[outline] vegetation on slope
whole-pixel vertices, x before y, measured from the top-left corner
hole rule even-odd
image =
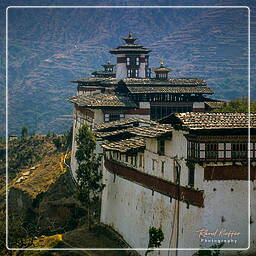
[[[95,226],[90,232],[87,228],[87,209],[77,199],[77,190],[71,178],[70,173],[64,162],[68,163],[70,154],[66,154],[68,150],[68,146],[72,134],[69,132],[64,135],[56,135],[50,134],[43,136],[27,136],[9,142],[9,163],[10,167],[9,192],[9,232],[8,236],[9,240],[9,247],[16,248],[22,247],[39,248],[51,248],[94,247],[105,248],[112,247],[116,248],[121,247],[127,247],[125,243],[121,241],[119,237],[113,233],[111,236],[104,226]],[[7,251],[5,247],[5,207],[4,200],[5,194],[4,183],[2,183],[2,188],[0,191],[1,202],[0,209],[0,232],[1,236],[0,251],[0,255],[48,255],[104,255],[96,252],[88,254],[76,251],[59,252],[53,251]],[[1,157],[1,173],[0,177],[4,180],[4,157]],[[127,255],[126,252],[119,253],[113,252],[108,255]],[[0,149],[4,151],[4,141],[1,139]],[[84,239],[84,237],[90,238],[92,239]]]
[[[216,112],[238,112],[243,113],[241,112],[247,113],[249,108],[247,107],[249,106],[248,102],[248,98],[244,97],[245,98],[240,98],[225,102],[218,108],[213,111]],[[256,113],[256,100],[251,100],[250,103],[250,112],[252,113]]]

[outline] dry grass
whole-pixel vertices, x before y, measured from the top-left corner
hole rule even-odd
[[[23,169],[10,184],[10,187],[14,187],[26,192],[34,199],[38,194],[45,192],[49,189],[50,185],[54,184],[58,179],[66,170],[60,167],[60,161],[62,158],[62,153],[56,152],[55,154],[51,153],[47,155],[39,162],[37,164],[34,168]]]

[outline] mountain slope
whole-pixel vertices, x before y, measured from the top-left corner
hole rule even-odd
[[[165,64],[176,70],[171,75],[175,77],[197,77],[206,79],[209,85],[216,93],[216,98],[229,99],[247,95],[247,9],[165,9],[161,8],[147,9],[84,9],[80,8],[64,9],[9,9],[9,133],[19,133],[22,126],[27,125],[31,132],[42,133],[52,132],[60,133],[68,129],[71,125],[71,117],[65,115],[72,115],[72,106],[66,99],[76,93],[75,85],[68,82],[75,78],[86,76],[106,62],[109,56],[108,51],[121,43],[121,38],[131,31],[139,38],[138,43],[152,49],[150,60],[150,67],[158,66],[160,58],[164,58]],[[225,4],[235,5],[240,1],[226,1]],[[1,113],[1,120],[3,120],[5,108],[2,104]],[[45,2],[44,4],[59,4],[63,1]],[[84,1],[76,1],[72,4],[83,5]],[[152,1],[143,1],[144,5],[151,5]],[[114,1],[104,1],[104,5],[110,5]],[[252,97],[256,96],[255,88],[252,88]],[[222,4],[222,1],[211,1],[215,4]],[[123,0],[122,5],[132,4]],[[103,4],[102,0],[93,4]],[[255,79],[255,75],[252,71],[252,79]],[[0,91],[3,99],[4,91]],[[4,35],[3,25],[1,34]],[[200,0],[197,4],[204,4]],[[88,5],[94,2],[87,1]],[[23,1],[25,5],[30,2]],[[0,82],[4,84],[3,77]],[[113,56],[111,62],[115,62]],[[118,1],[113,4],[118,5]]]

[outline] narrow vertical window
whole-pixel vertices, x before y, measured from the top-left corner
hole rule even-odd
[[[127,77],[130,78],[131,76],[131,70],[129,68],[127,71]]]
[[[224,143],[218,143],[218,158],[219,158],[223,159],[224,157]]]
[[[140,57],[136,57],[136,64],[138,67],[140,63],[139,58]]]
[[[139,167],[143,167],[143,155],[140,155],[139,158]]]
[[[165,168],[165,163],[166,162],[162,161],[161,166],[161,170],[162,174],[164,174]]]
[[[154,159],[152,159],[152,170],[154,171],[156,168],[156,160]]]
[[[104,118],[105,122],[109,122],[109,117],[110,115],[109,114],[105,114]]]
[[[165,154],[165,140],[161,140],[163,139],[159,140],[158,141],[158,154],[162,156],[163,155]]]
[[[250,158],[253,158],[254,156],[254,155],[253,152],[254,154],[253,147],[253,143],[250,143]]]
[[[139,77],[139,70],[135,69],[135,77]]]
[[[130,57],[127,57],[126,59],[126,63],[129,67],[130,63]]]
[[[225,157],[227,158],[231,158],[231,143],[226,143],[226,147],[225,150],[226,148]]]
[[[188,168],[188,185],[192,187],[194,187],[195,172],[195,170],[194,166],[192,166]]]

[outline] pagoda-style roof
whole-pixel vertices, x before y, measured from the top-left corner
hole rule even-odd
[[[121,84],[123,83],[127,85],[139,85],[139,86],[143,85],[147,86],[148,85],[156,85],[163,86],[167,85],[174,86],[204,86],[208,84],[202,79],[194,78],[169,78],[165,80],[161,80],[153,78],[125,78],[118,82]]]
[[[153,69],[154,72],[159,73],[164,72],[164,73],[172,71],[175,71],[172,69],[168,69],[170,68],[165,67],[163,62],[161,59],[160,63],[160,67]]]
[[[129,129],[129,131],[128,132],[137,136],[152,138],[167,137],[171,137],[172,135],[172,129],[170,126],[166,125],[161,125],[159,124],[155,126],[148,126],[136,127]]]
[[[76,104],[81,107],[101,108],[105,107],[126,108],[135,108],[136,104],[129,99],[125,97],[116,95],[114,94],[105,94],[101,93],[101,94],[88,95],[84,94],[73,97],[69,99],[69,101]]]
[[[103,75],[108,76],[115,77],[115,74],[117,73],[113,72],[100,70],[101,71],[95,71],[90,74],[95,75],[100,75],[105,76]]]
[[[81,83],[85,85],[107,85],[105,84],[114,85],[121,84],[129,85],[148,86],[150,85],[155,86],[204,86],[208,84],[202,79],[194,78],[170,78],[166,80],[160,80],[152,78],[125,78],[121,80],[117,80],[116,78],[108,77],[89,77],[85,78],[81,78],[74,80],[70,82],[77,83]]]
[[[157,122],[150,120],[138,118],[129,118],[125,119],[109,122],[104,123],[99,125],[94,128],[94,131],[102,132],[103,131],[112,131],[118,129],[125,129],[136,126],[143,125],[157,125]]]
[[[135,138],[131,138],[123,140],[122,140],[115,142],[104,144],[102,146],[104,149],[113,151],[117,151],[123,153],[125,153],[129,151],[135,151],[144,150],[146,145],[145,140],[144,138],[138,137],[133,137]]]
[[[71,82],[76,83],[80,83],[84,85],[98,85],[113,84],[117,84],[118,80],[116,78],[108,77],[86,77],[84,78],[79,78],[71,81]]]
[[[109,64],[104,64],[100,66],[103,66],[105,68],[112,68],[117,65],[113,64],[107,63]]]
[[[206,106],[207,107],[211,109],[215,109],[220,107],[224,104],[226,103],[224,101],[220,101],[214,100],[216,101],[204,101],[204,102]]]
[[[96,136],[105,139],[110,139],[114,137],[115,136],[119,136],[123,134],[125,134],[127,138],[128,137],[138,136],[143,137],[153,138],[164,137],[172,137],[172,132],[171,134],[172,129],[170,126],[157,124],[158,125],[148,126],[143,126],[131,127],[127,126],[126,128],[109,131],[101,132],[97,131],[95,132]]]
[[[248,113],[208,113],[190,112],[185,113],[180,113],[172,114],[160,120],[161,123],[170,124],[175,128],[189,130],[205,130],[228,129],[249,129],[249,117]],[[256,128],[256,113],[252,113],[250,116],[250,128]]]
[[[166,94],[212,94],[214,93],[210,88],[206,87],[184,87],[186,86],[180,87],[166,87],[168,86],[163,87],[157,86],[158,87],[140,86],[127,86],[127,90],[128,89],[130,93],[135,94],[153,94],[157,93]]]
[[[152,51],[148,49],[143,47],[142,45],[135,44],[135,41],[137,38],[131,36],[131,34],[128,34],[130,35],[126,38],[123,38],[123,39],[125,42],[125,44],[123,44],[114,49],[113,49],[109,51],[111,54],[115,54],[130,53],[147,54]]]
[[[138,38],[132,36],[132,33],[131,35],[130,31],[128,37],[122,39],[127,43],[125,44],[134,44],[134,43]]]

